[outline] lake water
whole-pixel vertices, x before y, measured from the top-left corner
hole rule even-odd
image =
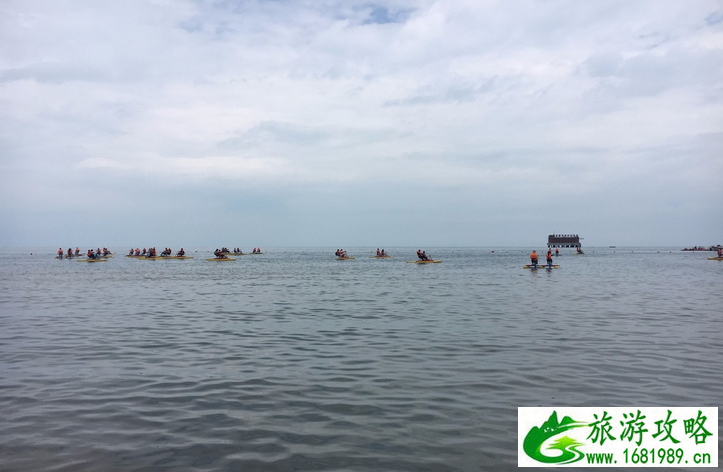
[[[225,263],[207,262],[208,250],[188,250],[193,261],[146,261],[124,258],[122,250],[106,263],[55,260],[53,248],[0,249],[0,469],[6,471],[468,471],[517,469],[517,406],[723,406],[723,262],[705,260],[714,253],[685,253],[676,248],[587,248],[583,257],[563,248],[559,270],[527,271],[529,248],[426,248],[442,264],[407,264],[417,248],[386,248],[394,259],[372,260],[370,248],[346,248],[356,260],[336,261],[331,248],[279,248]]]

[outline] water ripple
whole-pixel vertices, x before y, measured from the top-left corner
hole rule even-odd
[[[406,264],[400,248],[400,257],[385,262],[359,257],[351,264],[338,264],[328,252],[301,250],[243,258],[232,266],[204,263],[203,258],[156,265],[119,257],[100,267],[0,252],[0,412],[0,462],[4,471],[210,471],[221,470],[466,471],[516,469],[516,407],[544,405],[720,405],[723,386],[718,373],[723,357],[719,308],[723,299],[718,290],[723,264],[710,264],[695,255],[594,251],[583,257],[562,257],[562,270],[536,273],[522,270],[526,254],[519,250],[504,251],[441,249],[434,251],[445,263],[426,267]],[[26,287],[45,287],[30,294]]]

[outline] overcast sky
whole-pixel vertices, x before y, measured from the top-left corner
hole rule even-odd
[[[0,245],[100,246],[237,246],[247,249],[257,246],[544,246],[548,233],[579,233],[587,246],[723,244],[723,4],[719,1],[494,1],[476,0],[134,1],[2,0],[0,8]]]

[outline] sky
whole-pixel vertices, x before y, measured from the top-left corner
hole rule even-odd
[[[441,0],[303,0],[176,0],[72,1],[3,0],[0,4],[0,246],[215,247],[333,246],[545,246],[548,233],[575,233],[584,238],[582,246],[683,246],[723,244],[723,3],[716,1]]]

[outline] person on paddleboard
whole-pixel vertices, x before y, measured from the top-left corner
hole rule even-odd
[[[538,256],[535,250],[534,249],[530,255],[531,264],[534,268],[535,267],[538,265]]]
[[[73,256],[72,248],[69,248],[67,252],[67,256],[68,258],[72,258]]]
[[[723,249],[719,248],[717,251],[717,257],[719,258],[723,257]]]
[[[62,248],[59,248],[58,251],[58,258],[61,259],[63,258],[63,252]]]
[[[546,256],[546,260],[547,264],[548,267],[552,267],[553,263],[552,253],[551,249],[548,249]]]
[[[559,250],[557,247],[555,250],[555,256],[559,256]]]
[[[385,249],[382,249],[381,252],[381,256],[387,256],[387,252],[386,254]]]

